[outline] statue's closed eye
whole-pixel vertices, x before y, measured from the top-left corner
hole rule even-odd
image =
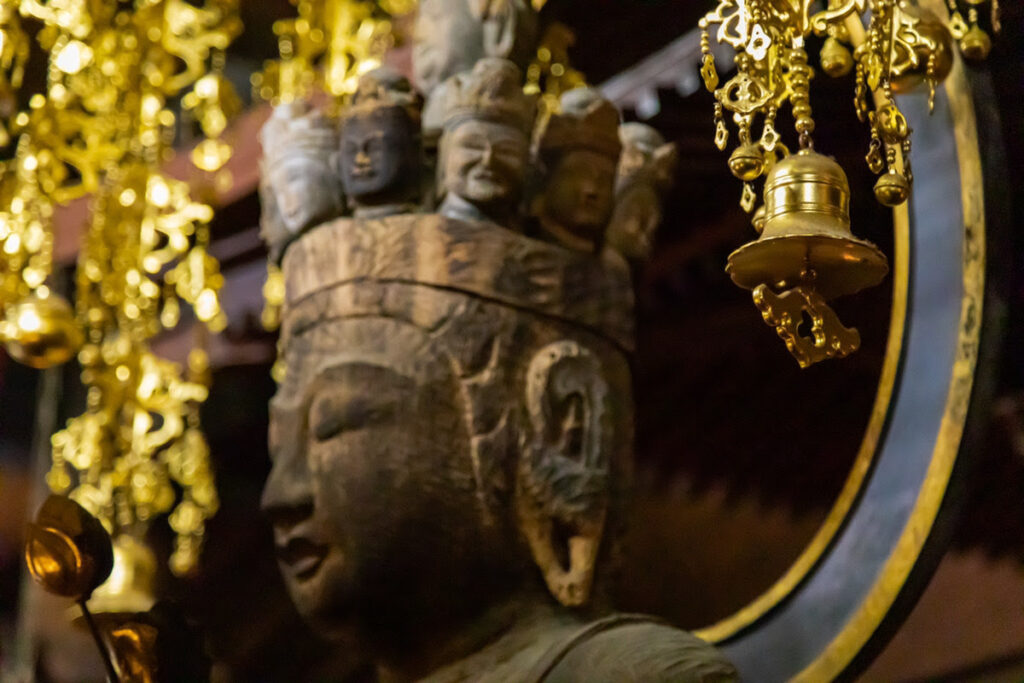
[[[312,407],[310,415],[311,432],[317,441],[326,441],[345,431],[353,431],[388,420],[394,415],[394,403],[365,397],[349,397],[327,396],[317,400]]]

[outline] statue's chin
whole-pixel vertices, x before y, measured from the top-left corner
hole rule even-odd
[[[505,186],[498,183],[487,181],[472,181],[468,184],[465,197],[477,205],[488,206],[505,202],[510,195],[510,190]]]
[[[286,566],[282,567],[286,586],[293,603],[300,615],[315,631],[324,636],[329,636],[351,632],[352,609],[350,597],[352,593],[351,583],[339,558],[329,554],[314,573],[310,575],[297,576]]]

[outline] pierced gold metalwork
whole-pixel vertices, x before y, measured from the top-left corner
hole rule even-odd
[[[860,336],[857,330],[843,326],[834,312],[816,292],[799,286],[777,295],[765,285],[760,285],[753,290],[753,300],[766,323],[772,326],[802,368],[806,368],[815,363],[831,358],[842,358],[859,349]],[[810,325],[805,325],[805,316]]]
[[[359,76],[381,65],[384,54],[396,42],[391,18],[414,11],[417,0],[387,0],[383,2],[372,2],[368,0],[291,0],[297,10],[297,17],[276,21],[272,29],[278,38],[280,59],[267,62],[262,72],[252,75],[254,95],[277,104],[307,97],[315,90],[322,90],[339,101],[355,92]]]
[[[35,367],[53,366],[78,354],[87,391],[87,409],[53,437],[53,466],[46,478],[54,492],[67,492],[115,533],[135,533],[155,516],[167,512],[178,537],[170,565],[179,574],[196,565],[205,520],[218,508],[206,447],[198,427],[198,404],[206,397],[205,374],[190,369],[187,379],[177,365],[156,357],[149,350],[148,339],[178,322],[181,298],[194,307],[197,317],[215,331],[227,324],[217,296],[222,280],[216,260],[207,251],[212,208],[191,198],[188,183],[166,177],[159,168],[169,155],[178,120],[167,101],[182,93],[185,114],[195,118],[206,137],[191,156],[200,170],[219,170],[233,151],[220,137],[240,103],[223,75],[224,51],[241,29],[236,0],[207,0],[202,5],[179,0],[149,0],[132,3],[59,3],[30,0],[0,10],[0,104],[6,87],[20,83],[23,46],[31,42],[18,17],[30,18],[43,24],[35,39],[49,54],[46,90],[29,98],[27,109],[12,116],[10,131],[18,137],[14,158],[0,167],[0,303],[5,311],[0,335],[11,356]],[[52,267],[54,205],[92,192],[90,224],[79,257],[74,311],[46,286]]]
[[[878,284],[888,271],[886,257],[872,244],[854,237],[850,231],[848,183],[845,174],[836,162],[807,148],[774,164],[768,174],[765,184],[763,215],[757,218],[762,227],[758,238],[729,255],[727,270],[737,285],[754,291],[754,301],[766,322],[776,330],[802,368],[832,358],[841,358],[855,351],[860,343],[856,330],[843,327],[825,301]],[[802,310],[812,322],[809,332],[799,332]]]
[[[575,33],[568,27],[558,22],[553,22],[546,30],[540,42],[535,59],[527,69],[524,91],[528,94],[538,95],[539,120],[544,121],[550,114],[559,113],[561,96],[563,92],[588,85],[582,72],[570,67],[569,50],[576,41]]]

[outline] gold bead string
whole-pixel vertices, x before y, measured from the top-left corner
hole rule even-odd
[[[730,137],[724,111],[731,111],[738,131],[737,147],[730,159],[730,167],[745,183],[742,205],[751,207],[751,177],[758,168],[763,174],[770,166],[786,148],[773,125],[778,111],[787,104],[792,108],[800,149],[812,149],[815,124],[810,104],[810,81],[814,74],[803,42],[812,33],[826,37],[821,56],[822,69],[835,77],[854,71],[854,104],[859,120],[868,123],[871,139],[865,159],[874,173],[888,172],[875,189],[879,200],[889,204],[906,199],[913,176],[910,168],[911,132],[892,95],[893,78],[913,71],[924,76],[933,99],[935,85],[944,74],[939,73],[939,52],[944,49],[931,24],[918,31],[922,18],[892,0],[828,0],[827,9],[816,14],[764,0],[722,1],[700,20],[701,74],[706,88],[714,93],[715,145],[724,150]],[[712,27],[717,27],[717,40],[736,48],[737,75],[720,85],[710,45]],[[852,41],[845,22],[866,9],[870,16],[863,40],[852,55],[846,44]],[[750,133],[752,122],[759,116],[763,121],[761,138],[753,144]],[[881,113],[873,103],[872,95],[879,92]],[[759,164],[754,147],[765,157]],[[954,9],[956,0],[948,0]],[[901,152],[903,164],[897,163]]]

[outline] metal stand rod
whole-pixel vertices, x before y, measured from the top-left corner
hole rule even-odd
[[[82,610],[85,619],[96,643],[101,655],[107,674],[110,683],[120,683],[120,679],[115,668],[107,645],[98,627],[86,605],[86,600],[82,599],[78,603]]]

